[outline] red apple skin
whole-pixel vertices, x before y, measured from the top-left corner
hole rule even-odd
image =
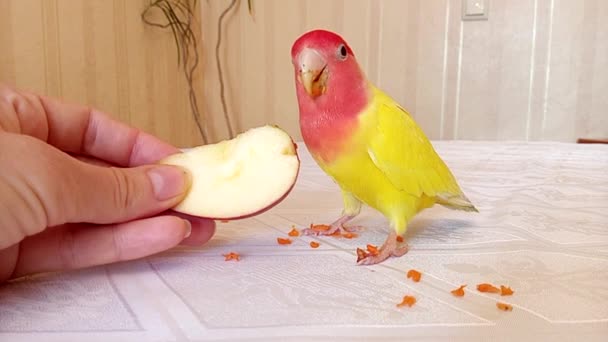
[[[300,157],[297,151],[298,145],[292,141],[294,145],[295,149],[294,148],[296,159],[297,157],[298,166],[294,180],[292,184],[284,194],[275,201],[255,212],[235,217],[213,217],[199,216],[187,214],[192,217],[197,217],[205,219],[218,220],[226,220],[231,221],[244,219],[253,217],[261,214],[271,209],[283,201],[290,194],[296,183],[300,172],[301,167],[301,162]],[[182,213],[174,209],[173,210],[177,212]]]

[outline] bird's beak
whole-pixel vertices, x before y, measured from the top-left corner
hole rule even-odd
[[[306,48],[298,55],[299,73],[299,79],[305,90],[311,97],[315,98],[324,93],[326,89],[327,76],[328,74],[327,65],[324,59],[313,49]]]

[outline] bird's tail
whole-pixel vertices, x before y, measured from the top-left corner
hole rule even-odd
[[[452,194],[437,194],[437,203],[445,207],[455,210],[461,210],[471,212],[480,212],[476,208],[467,197],[463,194],[454,195]]]

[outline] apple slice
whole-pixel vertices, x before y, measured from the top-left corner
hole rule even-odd
[[[267,125],[248,130],[231,139],[212,144],[195,147],[184,152],[172,155],[160,161],[161,164],[176,165],[186,169],[192,174],[192,185],[187,195],[173,210],[189,215],[215,219],[237,219],[256,215],[274,206],[283,200],[294,186],[299,172],[300,162],[296,149],[297,147],[290,136],[284,131],[276,126]]]

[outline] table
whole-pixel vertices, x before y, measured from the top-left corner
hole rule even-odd
[[[0,286],[0,341],[146,341],[241,340],[277,341],[292,340],[440,340],[467,341],[484,339],[545,341],[570,340],[593,341],[608,340],[608,145],[535,142],[434,141],[435,146],[481,213],[458,212],[436,206],[415,217],[407,232],[411,251],[403,257],[370,267],[355,265],[355,247],[382,243],[386,235],[386,219],[367,207],[353,223],[367,227],[357,239],[297,237],[291,245],[277,245],[276,237],[286,237],[294,224],[298,229],[313,223],[329,223],[340,214],[342,202],[336,186],[314,163],[302,143],[298,143],[302,162],[300,178],[286,201],[259,216],[240,221],[219,224],[215,238],[201,248],[180,248],[141,260],[59,274],[38,275]],[[509,285],[515,292],[511,297],[476,291],[476,284],[486,283]],[[418,299],[413,307],[396,307],[406,293]],[[405,276],[409,269],[419,270],[423,277],[417,284]],[[449,292],[462,284],[467,284],[465,297],[455,297]],[[241,261],[224,261],[223,253],[240,252]],[[514,305],[509,313],[496,309],[497,300]],[[318,249],[309,248],[310,240],[321,243]]]

